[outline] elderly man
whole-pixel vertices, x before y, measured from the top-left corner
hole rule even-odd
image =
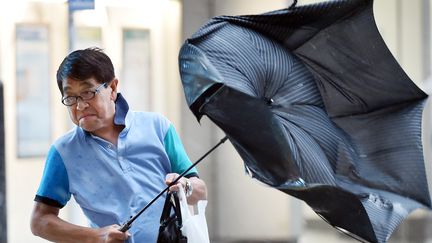
[[[192,164],[189,159],[173,126],[165,117],[156,113],[130,111],[127,102],[121,94],[117,93],[118,81],[114,74],[114,69],[110,58],[98,48],[73,51],[64,59],[57,72],[57,83],[63,98],[62,102],[67,108],[72,121],[76,127],[55,141],[49,150],[43,175],[35,199],[35,204],[31,221],[31,229],[34,234],[51,241],[60,242],[135,242],[139,243],[156,242],[160,216],[164,200],[158,200],[137,220],[129,231],[124,233],[118,230],[119,226],[136,213],[164,188]],[[205,183],[199,178],[195,168],[170,189],[177,190],[180,185],[185,188],[189,204],[195,204],[198,200],[205,199],[207,195]],[[88,219],[91,227],[83,227],[66,222],[58,217],[60,209],[66,205],[72,194]]]

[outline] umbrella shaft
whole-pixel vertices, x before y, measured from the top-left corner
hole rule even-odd
[[[129,219],[126,223],[121,226],[120,231],[125,232],[129,229],[134,221],[150,206],[168,190],[171,186],[175,184],[187,173],[199,163],[213,151],[219,146],[227,140],[229,138],[226,136],[220,140],[216,145],[207,152],[193,164],[186,170],[182,173],[172,182],[154,198],[143,208],[134,216]]]

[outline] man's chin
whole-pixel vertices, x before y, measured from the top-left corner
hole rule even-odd
[[[96,129],[92,128],[94,127],[87,124],[84,124],[80,123],[79,126],[80,127],[85,131],[90,132],[92,132]]]

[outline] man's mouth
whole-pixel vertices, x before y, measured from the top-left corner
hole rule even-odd
[[[82,120],[89,117],[94,116],[96,115],[92,114],[85,114],[87,115],[83,115],[79,117],[79,120]]]

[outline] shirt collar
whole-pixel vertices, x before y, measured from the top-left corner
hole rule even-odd
[[[114,124],[119,125],[125,125],[125,119],[127,114],[129,110],[129,106],[127,102],[123,96],[122,97],[121,93],[117,93],[117,98],[115,102],[115,109]]]

